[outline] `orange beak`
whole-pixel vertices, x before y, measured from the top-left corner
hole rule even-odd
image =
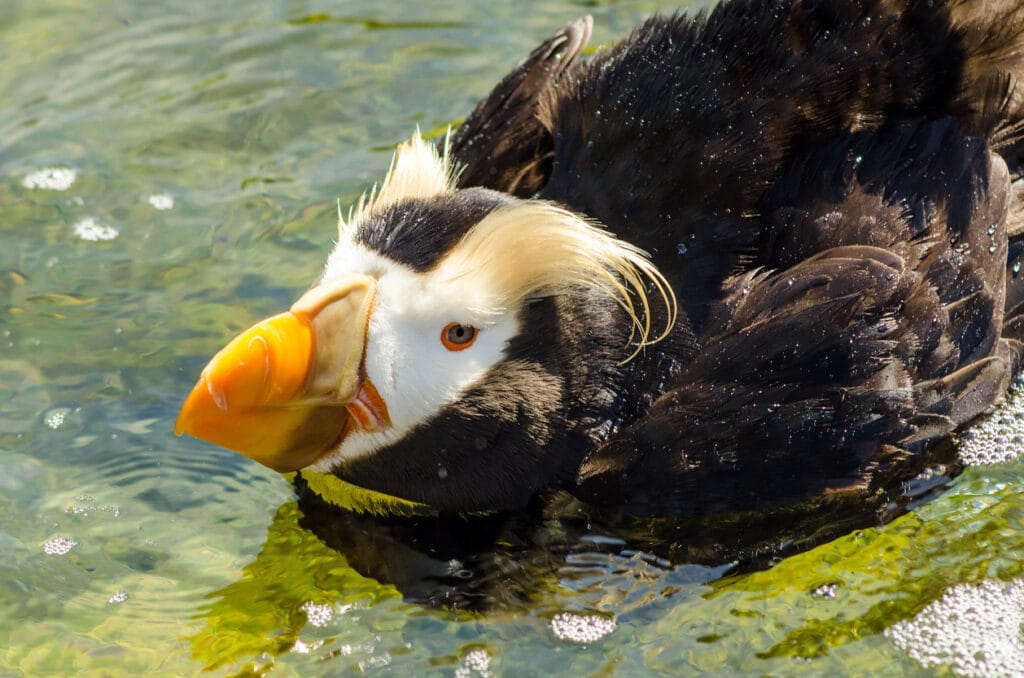
[[[240,453],[282,473],[301,469],[336,448],[353,426],[373,430],[389,424],[386,406],[364,374],[363,363],[367,330],[375,292],[375,279],[362,275],[353,275],[321,284],[308,291],[287,312],[262,321],[238,336],[213,357],[185,402],[176,421],[175,434],[186,433]]]

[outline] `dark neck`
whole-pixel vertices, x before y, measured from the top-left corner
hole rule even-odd
[[[665,390],[672,377],[694,352],[694,343],[685,314],[681,314],[669,337],[645,347],[625,363],[636,347],[635,336],[632,340],[629,316],[612,300],[596,293],[586,293],[583,298],[563,298],[556,303],[563,334],[559,343],[561,368],[565,376],[567,399],[567,420],[573,423],[567,434],[577,437],[584,448],[582,455],[604,442],[622,427],[646,413],[652,404]],[[665,310],[657,299],[652,299],[652,333],[658,335],[665,324]]]

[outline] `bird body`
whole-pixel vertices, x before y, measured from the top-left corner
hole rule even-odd
[[[372,492],[362,509],[386,510],[389,496],[411,510],[445,513],[519,509],[545,490],[567,490],[585,501],[643,515],[686,517],[771,508],[845,493],[879,504],[930,461],[926,451],[983,412],[1003,395],[1020,363],[1020,228],[1024,211],[1015,187],[1024,125],[1024,8],[996,0],[728,0],[705,15],[652,18],[615,47],[585,62],[575,60],[590,35],[590,18],[577,20],[551,36],[486,97],[439,154],[417,137],[400,148],[386,180],[346,217],[322,278],[288,311],[244,333],[213,359],[183,408],[177,427],[285,471],[303,470],[312,487],[336,477],[343,493]]]

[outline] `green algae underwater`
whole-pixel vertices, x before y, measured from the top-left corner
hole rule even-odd
[[[675,9],[679,3],[562,1],[518,7],[508,3],[265,3],[5,1],[0,11],[0,297],[0,489],[0,675],[328,675],[406,671],[416,675],[604,675],[691,674],[996,675],[1024,671],[1021,626],[1024,616],[1024,501],[1021,496],[1024,405],[1016,395],[967,444],[985,464],[969,468],[941,493],[884,526],[854,531],[755,571],[697,563],[680,565],[596,531],[569,545],[554,520],[539,537],[513,528],[488,566],[503,604],[483,611],[425,605],[363,573],[417,555],[357,523],[331,536],[315,531],[289,480],[227,451],[172,435],[174,417],[196,374],[224,339],[287,304],[316,277],[334,235],[336,211],[382,177],[394,146],[416,127],[437,132],[457,123],[498,78],[555,28],[581,13],[594,14],[598,50],[650,13]],[[451,561],[434,583],[459,580],[471,564]],[[527,535],[551,545],[522,560]]]

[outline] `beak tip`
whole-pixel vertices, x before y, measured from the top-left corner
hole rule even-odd
[[[366,330],[374,291],[372,278],[362,275],[333,285],[316,287],[297,301],[292,310],[259,322],[230,341],[208,363],[189,396],[185,399],[174,425],[175,435],[187,434],[240,453],[282,473],[301,469],[335,447],[346,429],[349,414],[338,393],[343,379],[356,383],[349,373],[358,369],[364,351]],[[332,340],[319,342],[321,351],[317,352],[318,331]],[[330,398],[321,397],[328,386],[332,389]],[[335,346],[335,350],[324,353],[323,346]]]
[[[197,413],[201,412],[204,408],[209,409],[210,401],[220,407],[220,403],[214,397],[205,374],[203,374],[181,406],[174,425],[174,432],[177,437],[186,433],[200,438],[204,437],[196,434],[194,427]]]

